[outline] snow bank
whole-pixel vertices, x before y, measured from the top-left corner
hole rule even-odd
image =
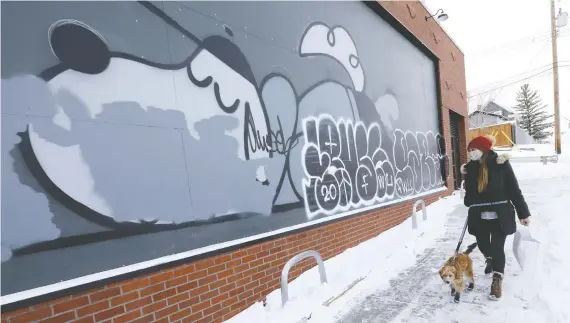
[[[538,281],[538,293],[535,297],[532,305],[534,311],[544,314],[545,322],[560,323],[570,322],[570,310],[567,300],[570,296],[570,282],[567,275],[570,270],[570,259],[569,255],[570,243],[570,236],[567,231],[570,226],[570,219],[567,211],[568,205],[567,201],[570,196],[570,173],[566,173],[566,182],[562,176],[551,184],[550,190],[544,185],[540,185],[545,189],[541,192],[535,192],[536,197],[532,197],[533,211],[535,218],[533,232],[542,242],[542,256],[539,261],[541,270],[534,279]],[[525,286],[526,282],[521,280],[520,285]],[[570,169],[570,164],[566,165]]]
[[[320,285],[318,271],[316,266],[304,273],[289,284],[289,301],[282,308],[280,289],[273,291],[267,298],[266,307],[261,303],[257,303],[226,322],[231,323],[256,323],[261,322],[282,323],[300,322],[311,316],[310,321],[317,322],[332,321],[334,315],[354,297],[372,293],[373,291],[387,287],[390,279],[396,277],[398,273],[416,262],[416,255],[421,253],[427,248],[434,244],[435,239],[444,234],[444,227],[447,212],[462,203],[457,195],[440,199],[427,208],[428,218],[427,222],[422,222],[421,211],[418,215],[419,229],[412,230],[411,217],[401,224],[326,261],[325,265],[329,284]],[[363,283],[359,283],[363,278],[367,278]],[[328,301],[329,305],[322,305]]]
[[[542,179],[542,180],[564,176],[570,176],[570,155],[561,155],[557,163],[550,163],[544,165],[540,162],[518,162],[514,159],[511,163],[519,181],[523,180]]]
[[[570,176],[570,132],[563,135],[561,139],[562,149],[562,154],[558,156],[558,163],[552,163],[549,161],[547,165],[543,165],[539,158],[541,156],[552,156],[556,155],[553,144],[544,144],[526,145],[520,146],[521,151],[512,150],[508,152],[511,156],[512,164],[519,180],[546,179],[561,177]],[[533,149],[533,151],[525,150],[523,149]],[[533,159],[530,157],[537,157]]]
[[[498,153],[507,152],[514,160],[532,158],[530,157],[552,156],[556,155],[555,148],[553,143],[549,143],[545,144],[537,144],[519,145],[514,148],[506,148],[500,147],[494,148]],[[570,156],[570,131],[561,135],[561,144],[562,152],[561,156]],[[534,160],[529,161],[541,161],[538,159]]]
[[[570,310],[566,301],[570,296],[570,282],[567,275],[570,270],[570,258],[568,254],[570,246],[570,236],[567,231],[570,226],[570,218],[567,211],[570,194],[570,132],[562,136],[562,152],[558,163],[543,165],[545,166],[526,164],[513,164],[518,177],[523,181],[521,187],[530,207],[534,220],[531,228],[533,233],[542,243],[542,256],[538,259],[540,272],[534,277],[538,290],[533,299],[532,310],[530,314],[537,316],[542,315],[542,319],[535,322],[570,322]],[[521,279],[519,285],[524,286],[529,284]]]
[[[536,161],[540,161],[539,157],[544,156],[552,156],[556,154],[554,148],[554,144],[530,144],[526,145],[519,145],[515,147],[497,147],[493,148],[498,154],[505,153],[510,155],[511,159],[525,159],[533,157],[537,157]]]

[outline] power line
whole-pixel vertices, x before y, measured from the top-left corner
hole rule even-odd
[[[467,52],[464,54],[471,56],[477,56],[484,53],[500,48],[504,51],[516,48],[528,42],[535,42],[539,41],[540,42],[548,40],[549,42],[552,33],[549,29],[544,31],[538,32],[534,34],[529,35],[513,40],[498,44],[491,47],[482,49],[482,50],[471,52]]]
[[[545,48],[544,44],[539,50],[531,59],[528,64],[529,65],[531,65],[534,61]],[[498,92],[491,96],[493,97],[488,101],[492,101],[494,100],[499,96],[503,89],[504,88],[502,88],[498,90]],[[548,44],[548,43],[549,42],[545,43]]]
[[[489,91],[491,92],[485,100],[481,100],[476,108],[477,111],[481,109],[485,106],[486,106],[488,102],[494,101],[501,93],[504,88],[503,86],[496,91]],[[546,47],[547,46],[543,46],[549,44],[549,42],[544,42],[546,43],[542,46],[541,46],[534,56],[530,59],[527,65],[531,65],[539,55]],[[536,68],[532,70],[521,73],[517,75],[516,76],[520,75],[523,75],[535,70],[540,69],[541,69],[548,66],[552,66],[552,63],[551,63],[544,66]],[[511,79],[515,77],[515,76],[511,76],[511,77],[506,80]],[[474,91],[472,89],[470,92]]]
[[[502,80],[492,82],[485,85],[474,88],[469,90],[468,92],[472,92],[476,90],[482,89],[487,87],[492,86],[497,83],[503,82],[511,79],[515,77],[529,73],[545,67],[552,66],[552,62],[548,64],[544,65],[512,76]],[[548,45],[551,41],[550,36],[552,33],[551,32],[547,33],[547,37],[548,35],[547,41],[539,50],[533,57],[527,65],[531,65],[532,63],[545,48],[544,45]],[[558,38],[569,36],[570,32],[564,32],[562,33],[558,32]],[[570,63],[567,59],[562,61],[558,61],[558,63]],[[480,92],[483,93],[487,93],[492,91],[490,90],[486,92]],[[500,91],[495,96],[495,97],[499,95]],[[501,87],[498,89],[502,89]]]
[[[552,63],[550,63],[532,69],[509,77],[501,80],[496,81],[468,90],[468,92],[472,92],[476,90],[482,89],[487,87],[496,85],[497,83],[501,83],[507,81],[508,81],[518,76],[521,76],[535,71],[547,67],[552,67]],[[559,63],[570,63],[570,60],[562,60],[564,61],[559,61]]]
[[[536,40],[546,41],[551,42],[552,40],[552,33],[551,33],[541,36],[537,36]],[[570,35],[570,32],[564,31],[562,32],[558,31],[556,35],[558,38],[568,36],[566,35]]]
[[[513,40],[498,44],[491,47],[482,49],[477,51],[469,52],[464,53],[467,56],[479,56],[484,53],[485,53],[501,48],[502,51],[512,50],[526,43],[530,42],[535,43],[539,43],[544,41],[551,42],[552,31],[550,29],[542,31]],[[566,30],[562,30],[558,29],[557,32],[558,37],[564,37],[570,35]]]
[[[528,35],[518,38],[517,39],[501,43],[498,44],[491,47],[485,48],[478,52],[482,52],[489,51],[498,47],[504,47],[508,45],[519,44],[524,43],[530,39],[533,39],[544,35],[547,34],[549,35],[548,31],[542,31],[536,34]],[[467,53],[465,54],[469,54],[471,53]]]
[[[542,71],[538,73],[536,73],[532,75],[512,82],[486,91],[484,91],[468,96],[468,99],[471,98],[484,94],[500,89],[504,88],[504,87],[518,83],[522,81],[530,79],[548,72],[552,72],[552,68],[547,69],[549,70]]]
[[[468,99],[471,98],[496,90],[504,88],[504,87],[518,83],[522,81],[530,79],[543,74],[545,73],[552,72],[553,68],[548,69],[521,79],[519,79],[510,83],[503,85],[499,87],[495,88],[475,94],[468,96]],[[566,64],[564,65],[558,65],[558,67],[570,67],[570,64]]]

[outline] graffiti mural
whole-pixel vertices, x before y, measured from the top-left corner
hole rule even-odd
[[[394,131],[393,155],[382,149],[382,139],[381,125],[374,123],[368,128],[360,121],[354,123],[350,120],[335,120],[329,115],[322,115],[317,118],[307,118],[303,131],[306,141],[303,151],[306,180],[304,180],[305,192],[305,201],[309,219],[320,212],[330,215],[338,212],[381,203],[394,198],[410,196],[442,185],[441,163],[445,159],[437,145],[436,138],[432,132],[425,133],[404,133],[400,130]]]
[[[197,248],[256,235],[370,207],[377,207],[444,188],[446,154],[439,130],[434,63],[361,3],[335,4],[338,14],[291,24],[290,35],[277,27],[264,28],[261,22],[248,26],[239,25],[252,17],[243,6],[267,10],[267,6],[250,3],[232,9],[216,3],[140,2],[91,4],[94,13],[79,14],[78,4],[2,3],[2,18],[8,26],[25,28],[17,17],[33,9],[40,16],[18,38],[29,34],[31,47],[46,41],[38,36],[47,34],[47,44],[40,57],[17,56],[14,38],[2,38],[2,296],[12,293]],[[148,29],[156,44],[148,44],[143,34],[129,38],[115,32],[95,13],[102,11],[128,13],[134,18],[129,23]],[[365,34],[356,22],[339,24],[345,10],[353,11],[379,32],[379,44],[367,44]],[[283,5],[282,12],[318,12],[318,3],[292,3]],[[54,19],[60,12],[76,14],[76,19]],[[274,28],[276,39],[266,40],[270,28]],[[40,264],[47,275],[33,275]],[[294,34],[298,42],[284,47]],[[386,62],[374,61],[377,55],[385,55]],[[147,55],[135,48],[147,48]]]

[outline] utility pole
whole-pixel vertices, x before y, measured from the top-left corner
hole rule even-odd
[[[556,19],[555,4],[555,0],[550,0],[551,10],[551,26],[552,46],[553,68],[553,75],[554,97],[554,138],[555,150],[557,154],[561,154],[560,122],[560,110],[559,83],[558,69],[557,46],[557,30]]]

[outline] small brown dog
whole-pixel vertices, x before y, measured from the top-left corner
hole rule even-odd
[[[454,296],[454,302],[459,304],[460,296],[464,289],[464,275],[469,282],[469,284],[466,290],[469,291],[473,290],[474,286],[474,278],[473,274],[472,261],[469,255],[476,247],[478,243],[473,243],[467,247],[466,251],[449,258],[439,272],[440,276],[445,283],[450,285],[451,289],[451,295]]]

